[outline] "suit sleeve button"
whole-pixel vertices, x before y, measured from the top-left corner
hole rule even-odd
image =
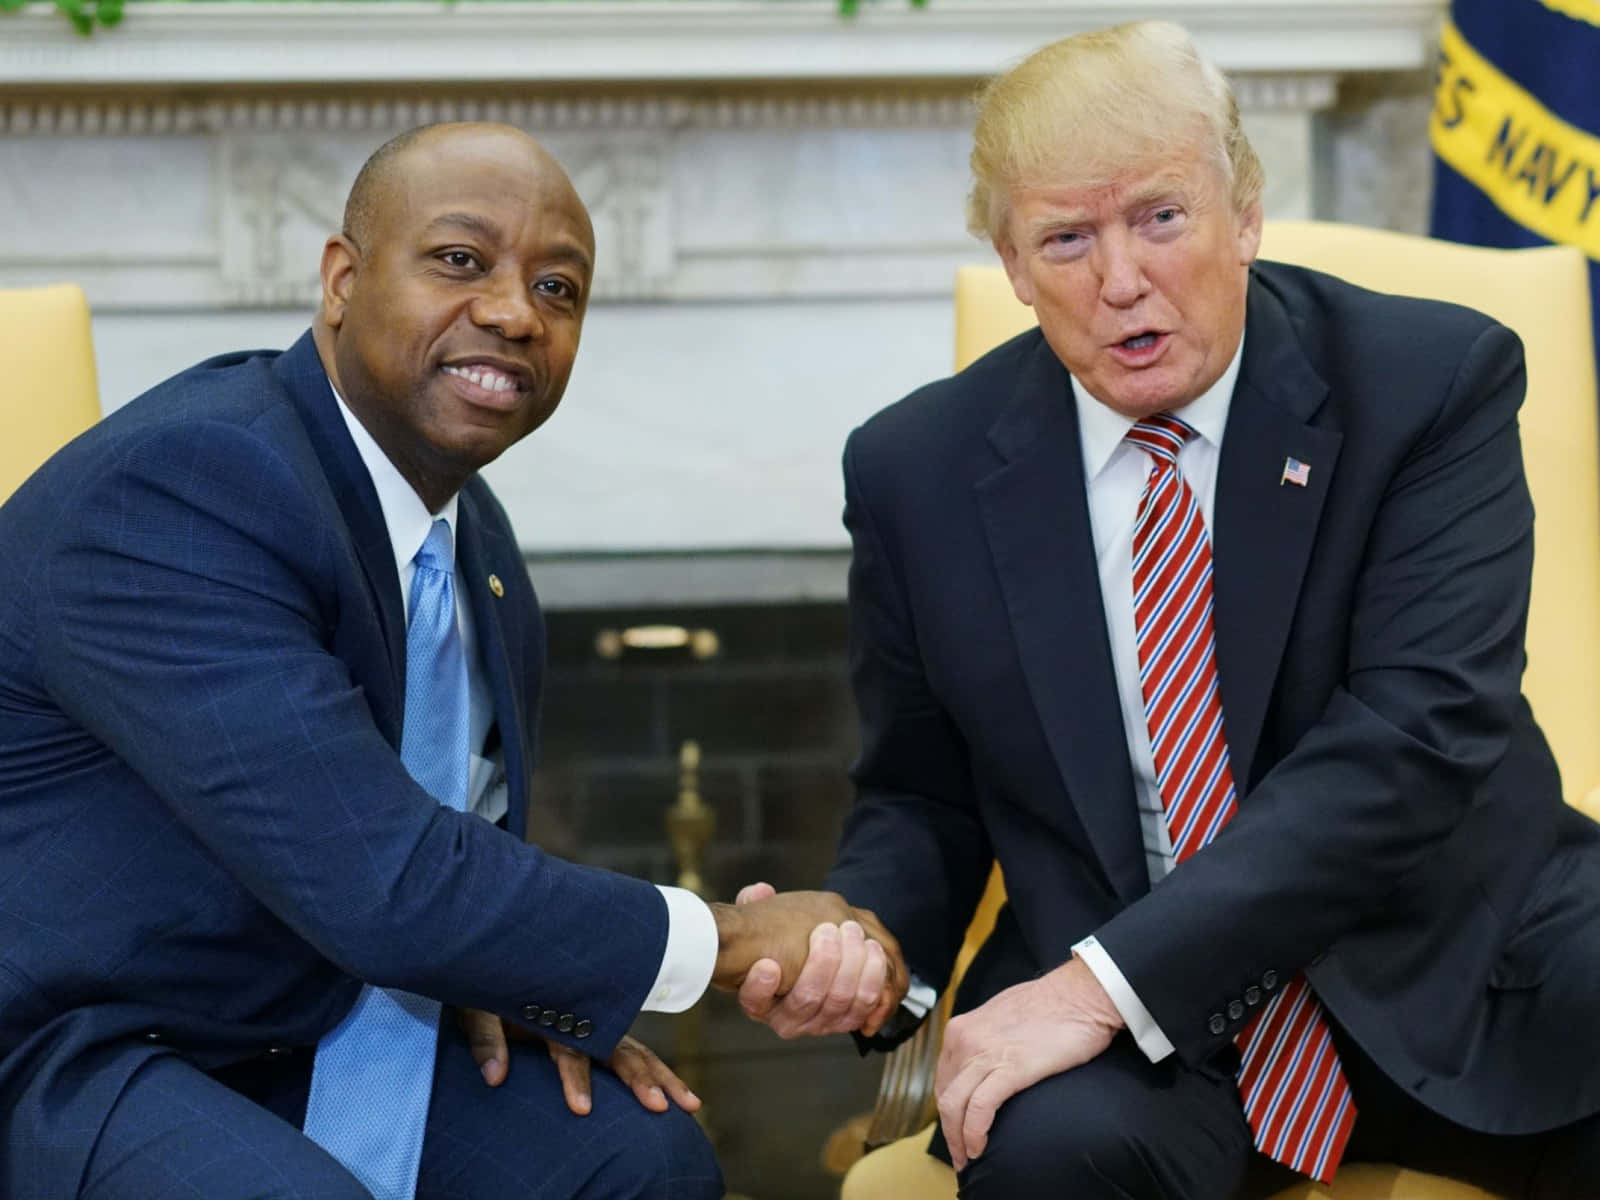
[[[577,1039],[584,1039],[591,1035],[593,1031],[593,1026],[591,1021],[587,1019],[578,1020],[572,1032]]]
[[[1227,1015],[1230,1021],[1238,1021],[1243,1017],[1244,1011],[1244,1004],[1238,999],[1229,1002],[1227,1006]]]
[[[1247,987],[1244,993],[1244,1000],[1247,1005],[1253,1007],[1259,1004],[1261,999],[1261,990],[1257,987],[1252,985]]]
[[[572,1013],[564,1013],[559,1016],[556,1025],[556,1029],[562,1033],[571,1033],[574,1027],[575,1019]]]
[[[555,1009],[543,1009],[538,1016],[537,1021],[540,1026],[547,1027],[553,1026],[556,1023],[558,1015]]]
[[[539,1005],[529,1004],[522,1007],[521,1012],[521,1016],[524,1021],[531,1024],[537,1022],[540,1015]]]
[[[1225,1019],[1221,1013],[1213,1013],[1208,1020],[1208,1029],[1214,1035],[1221,1035],[1226,1031],[1227,1023]]]
[[[1268,970],[1263,973],[1261,980],[1261,985],[1263,989],[1270,991],[1276,988],[1278,983],[1278,976],[1275,970]]]

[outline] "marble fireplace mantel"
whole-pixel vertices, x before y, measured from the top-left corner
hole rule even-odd
[[[568,0],[437,3],[391,0],[376,8],[371,2],[141,4],[134,0],[124,27],[83,40],[43,4],[0,27],[0,84],[101,85],[356,83],[480,80],[537,81],[875,80],[982,77],[1047,40],[1137,16],[1179,20],[1226,70],[1246,72],[1385,70],[1413,68],[1424,61],[1443,5],[1440,0],[1164,0],[1133,7],[1115,0],[936,0],[920,11],[899,0],[870,0],[855,18],[840,19],[834,0]]]
[[[1234,80],[1248,130],[1268,170],[1268,216],[1331,215],[1319,201],[1317,123],[1336,109],[1345,77],[1415,76],[1428,65],[1444,0],[1158,0],[1135,8],[1110,0],[880,0],[845,20],[832,0],[514,0],[130,3],[122,26],[81,38],[46,4],[0,17],[0,286],[76,279],[90,295],[106,407],[207,353],[292,339],[315,300],[317,254],[364,154],[391,133],[422,121],[468,117],[507,120],[536,132],[567,166],[595,216],[600,263],[583,352],[558,418],[489,469],[531,554],[840,547],[837,456],[846,431],[882,404],[949,367],[948,285],[956,266],[991,256],[961,228],[971,93],[976,82],[1052,38],[1139,15],[1180,20]]]

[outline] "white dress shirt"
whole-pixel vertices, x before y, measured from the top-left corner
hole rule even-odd
[[[457,526],[458,497],[452,496],[437,513],[430,513],[414,490],[333,388],[339,411],[373,483],[395,557],[402,604],[409,618],[409,588],[415,572],[414,558],[437,519],[448,522],[454,543]],[[686,889],[658,886],[669,911],[668,937],[660,969],[642,1007],[647,1011],[676,1012],[690,1008],[706,990],[714,969],[718,946],[715,922],[706,904]],[[481,751],[493,718],[493,697],[481,662],[474,620],[461,585],[453,589],[469,680],[469,745]],[[505,815],[508,805],[508,787],[502,762],[490,761],[472,752],[468,810],[494,823]]]
[[[1124,440],[1135,422],[1100,403],[1074,378],[1088,505],[1118,695],[1135,788],[1147,868],[1152,886],[1159,885],[1174,866],[1174,855],[1159,792],[1141,688],[1132,596],[1132,541],[1140,497],[1153,464],[1149,454]],[[1209,536],[1211,530],[1217,467],[1225,428],[1242,356],[1243,339],[1231,362],[1213,386],[1189,404],[1171,412],[1197,431],[1179,452],[1179,470],[1195,497]],[[1170,1055],[1175,1049],[1105,950],[1092,935],[1072,948],[1106,990],[1142,1051],[1154,1062]]]

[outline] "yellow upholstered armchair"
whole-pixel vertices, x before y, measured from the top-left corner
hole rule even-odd
[[[1498,319],[1518,332],[1526,347],[1528,390],[1520,421],[1525,466],[1536,509],[1536,544],[1524,688],[1559,762],[1568,800],[1600,820],[1600,451],[1586,264],[1581,252],[1570,247],[1499,250],[1462,246],[1425,238],[1319,222],[1267,222],[1261,257],[1323,269],[1368,288],[1463,303]],[[924,1153],[933,1116],[931,1083],[946,1012],[941,1011],[890,1057],[867,1138],[869,1152],[846,1175],[841,1200],[955,1200],[955,1174]],[[1032,311],[1016,301],[1000,266],[964,268],[956,284],[956,362],[958,369],[1034,322]],[[1390,1166],[1352,1165],[1340,1171],[1333,1185],[1299,1184],[1274,1200],[1496,1200],[1479,1188]],[[990,929],[1004,893],[997,871],[976,917],[956,969],[961,971]]]
[[[100,415],[87,302],[81,289],[71,284],[25,289],[0,289],[0,372],[5,380],[0,392],[0,426],[6,431],[0,441],[0,502],[4,501],[54,451],[94,423]]]

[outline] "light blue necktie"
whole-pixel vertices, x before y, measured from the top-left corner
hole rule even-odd
[[[319,1041],[303,1131],[339,1159],[378,1200],[412,1200],[430,1099],[440,1006],[434,999],[368,985],[344,1020]],[[412,777],[442,803],[464,810],[469,786],[468,683],[453,594],[453,550],[450,527],[443,519],[436,521],[416,557],[409,604],[402,761]]]

